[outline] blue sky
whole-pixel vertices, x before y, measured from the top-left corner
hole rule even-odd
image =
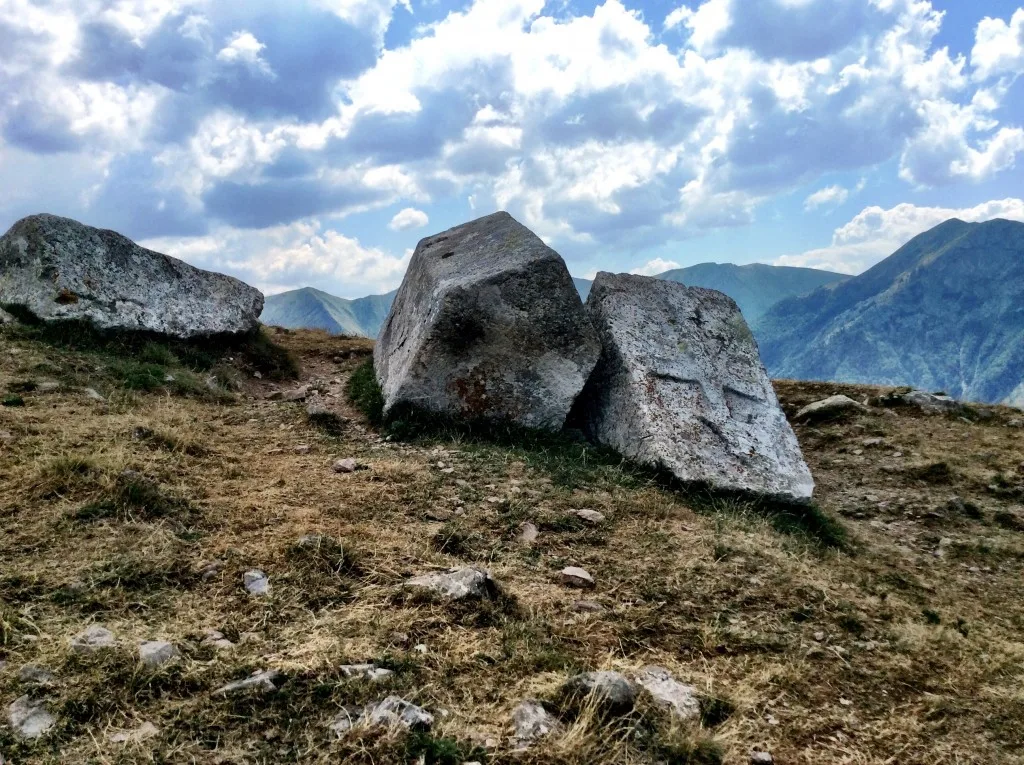
[[[322,0],[223,2],[208,0],[0,0],[0,230],[30,212],[53,212],[112,229],[205,268],[232,273],[270,293],[309,284],[348,297],[395,288],[419,238],[496,209],[507,209],[559,251],[577,276],[604,270],[650,273],[706,261],[813,266],[857,274],[946,217],[1024,219],[1024,8],[1020,0],[466,0]]]

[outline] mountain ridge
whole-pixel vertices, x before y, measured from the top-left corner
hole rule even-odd
[[[841,382],[902,385],[942,390],[959,399],[1024,404],[1024,261],[1024,224],[1002,218],[975,224],[952,218],[919,235],[863,274],[802,296],[788,298],[774,305],[755,326],[764,362],[773,376]]]
[[[684,268],[669,270],[654,277],[666,280],[719,290],[736,300],[748,323],[752,325],[777,301],[793,295],[806,293],[822,285],[844,280],[848,276],[823,270],[759,264],[704,263]],[[290,328],[317,328],[336,334],[376,337],[397,291],[351,299],[341,298],[311,286],[267,296],[261,319],[262,323]],[[573,281],[582,300],[586,300],[593,280],[573,276]]]

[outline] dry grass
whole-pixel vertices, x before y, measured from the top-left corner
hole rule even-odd
[[[0,410],[0,698],[4,707],[26,691],[16,676],[22,664],[37,663],[57,673],[57,685],[41,691],[60,722],[50,738],[26,744],[0,726],[0,750],[14,762],[383,763],[412,761],[518,763],[744,763],[754,747],[771,750],[780,763],[1012,763],[1024,752],[1024,602],[1021,598],[1024,536],[1007,518],[1020,517],[1024,431],[1006,427],[1007,411],[979,423],[889,409],[798,430],[826,514],[842,518],[853,543],[849,552],[828,548],[804,532],[782,533],[770,518],[734,501],[695,502],[624,466],[569,455],[454,438],[404,443],[384,440],[348,407],[343,381],[371,350],[369,342],[304,332],[271,335],[294,351],[331,408],[349,421],[338,435],[308,423],[303,406],[265,400],[275,384],[245,376],[228,399],[125,390],[90,356],[63,354],[24,339],[0,336],[0,389],[75,374],[59,392],[22,391],[25,405]],[[509,752],[510,710],[526,696],[558,704],[558,688],[570,673],[591,668],[634,669],[660,663],[701,690],[706,700],[703,724],[681,727],[643,701],[626,719],[604,720],[591,709],[565,709],[565,729],[522,755]],[[361,730],[333,740],[326,727],[340,708],[381,698],[392,691],[427,707],[439,717],[431,735]],[[457,608],[400,596],[407,576],[471,562],[489,567],[506,597]],[[281,670],[288,679],[277,693],[237,699],[211,696],[219,685],[265,667]],[[170,639],[183,651],[180,662],[153,673],[136,664],[135,645],[143,639]],[[116,634],[119,649],[97,658],[74,655],[68,640],[94,622]],[[783,382],[777,387],[788,410],[835,391],[865,398],[867,389]],[[342,678],[338,664],[373,660],[396,671],[385,687]],[[563,588],[557,574],[566,565],[584,566],[598,585],[587,594]],[[274,591],[263,600],[245,594],[241,574],[253,567],[268,572]],[[160,733],[141,744],[112,743],[109,734],[149,721]],[[345,475],[331,472],[332,460],[352,456],[369,468]],[[608,520],[593,527],[567,513],[576,507],[600,510]],[[219,652],[201,641],[211,627],[237,644]],[[603,613],[578,613],[571,605],[581,596],[603,604]],[[106,404],[83,397],[73,386],[90,384],[106,395]],[[532,546],[517,541],[526,520],[541,530]],[[319,545],[295,545],[310,532],[326,535]],[[977,512],[948,503],[957,494]]]

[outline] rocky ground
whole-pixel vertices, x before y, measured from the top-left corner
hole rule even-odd
[[[733,500],[677,491],[579,443],[492,443],[452,432],[412,441],[387,440],[347,404],[344,381],[371,350],[369,342],[304,332],[274,334],[302,363],[299,381],[270,381],[233,359],[195,376],[169,351],[151,348],[132,364],[100,352],[68,351],[7,328],[0,337],[0,755],[6,762],[705,763],[1024,763],[1024,598],[1024,414],[1006,408],[927,415],[915,407],[851,409],[834,419],[795,424],[817,483],[818,511],[779,514]],[[881,391],[841,385],[781,382],[776,385],[788,414],[836,392],[863,401]]]

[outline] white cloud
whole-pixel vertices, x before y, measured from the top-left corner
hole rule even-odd
[[[974,70],[974,77],[979,80],[984,80],[998,76],[1024,74],[1024,8],[1019,8],[1014,13],[1008,23],[1002,19],[986,17],[980,21],[976,29],[974,46],[971,52],[971,64]]]
[[[804,206],[805,210],[810,211],[822,206],[838,206],[844,203],[847,199],[849,195],[849,191],[844,187],[837,185],[833,185],[821,189],[811,194],[805,199]]]
[[[980,222],[997,218],[1024,221],[1024,199],[1008,198],[1000,200],[994,200],[968,208],[923,207],[906,203],[887,209],[875,206],[865,208],[847,223],[834,230],[832,245],[798,254],[782,256],[773,261],[777,265],[811,267],[851,274],[858,274],[891,254],[914,237],[954,217],[969,222]]]
[[[429,221],[428,215],[423,211],[413,208],[404,208],[394,215],[389,224],[390,229],[397,231],[423,227],[427,225]]]
[[[266,46],[257,40],[255,36],[246,31],[241,31],[234,34],[225,47],[218,52],[217,59],[226,62],[240,62],[268,76],[273,76],[273,72],[265,59],[261,56],[261,52]]]
[[[183,238],[164,238],[145,240],[145,246],[182,259],[196,266],[233,275],[269,294],[304,285],[313,286],[343,297],[356,297],[370,293],[382,293],[394,288],[401,282],[412,251],[396,256],[377,248],[363,246],[358,240],[331,229],[321,230],[319,224],[302,222],[255,231],[247,231],[223,227],[206,236]]]
[[[649,261],[642,266],[629,273],[652,276],[657,275],[667,271],[677,269],[681,267],[680,263],[660,258],[656,258]]]

